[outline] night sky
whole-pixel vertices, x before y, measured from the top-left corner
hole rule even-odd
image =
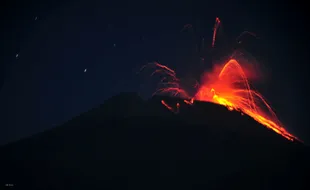
[[[136,74],[140,67],[152,61],[158,61],[176,70],[180,77],[189,76],[198,78],[201,67],[212,67],[210,62],[206,61],[207,65],[201,66],[199,59],[202,56],[209,60],[210,55],[209,51],[202,51],[199,45],[204,37],[206,50],[210,46],[212,38],[212,29],[216,16],[222,21],[216,52],[211,55],[220,58],[231,54],[233,49],[237,47],[233,42],[240,33],[246,30],[256,33],[260,39],[248,39],[241,47],[245,49],[258,60],[265,75],[263,83],[259,85],[259,89],[269,101],[288,130],[309,144],[310,140],[308,101],[308,80],[309,64],[307,52],[309,46],[306,28],[307,19],[301,4],[297,6],[280,3],[259,1],[255,3],[251,1],[248,5],[235,2],[215,1],[188,2],[174,1],[167,2],[153,1],[84,1],[56,1],[44,0],[42,1],[10,1],[1,5],[0,102],[0,144],[4,144],[59,125],[77,115],[101,104],[108,98],[121,92],[131,91],[138,92],[143,96],[150,96],[156,86],[148,86],[145,77]],[[185,24],[191,24],[193,29],[180,32]]]

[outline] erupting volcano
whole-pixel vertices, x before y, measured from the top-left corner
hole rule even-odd
[[[195,85],[195,93],[192,95],[185,90],[180,83],[180,81],[177,77],[175,71],[164,65],[157,63],[153,64],[156,68],[152,75],[157,74],[162,74],[162,79],[160,83],[160,86],[154,94],[168,94],[174,96],[178,96],[184,99],[184,102],[188,104],[193,104],[195,100],[211,102],[225,106],[231,111],[235,110],[241,112],[241,114],[246,114],[258,122],[286,138],[291,141],[298,140],[298,138],[288,132],[283,126],[270,106],[261,94],[251,88],[248,78],[252,75],[255,74],[239,61],[235,58],[230,58],[224,65],[215,65],[214,69],[210,72],[204,72],[200,82]],[[212,43],[212,47],[214,47],[217,29],[219,28],[220,20],[216,18],[213,34]],[[172,111],[175,110],[169,105],[163,101],[162,104]],[[180,105],[176,105],[178,111]]]

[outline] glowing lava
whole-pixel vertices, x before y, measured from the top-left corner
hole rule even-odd
[[[175,71],[164,65],[157,63],[151,64],[155,66],[155,70],[152,74],[162,74],[161,87],[153,94],[168,94],[182,98],[186,104],[193,105],[195,100],[211,102],[225,106],[231,111],[235,110],[240,111],[242,115],[246,114],[258,122],[289,140],[293,141],[298,139],[287,131],[285,129],[270,106],[266,101],[261,94],[251,89],[248,79],[250,77],[254,74],[253,71],[248,69],[247,65],[242,65],[235,59],[230,59],[223,65],[215,65],[214,69],[210,72],[205,72],[200,83],[195,85],[196,89],[194,96],[190,96],[188,92],[181,87],[180,81],[177,77]],[[214,28],[212,42],[212,46],[214,48],[217,31],[221,22],[218,17],[216,18]],[[177,104],[175,109],[162,100],[163,105],[175,113],[179,113],[179,104]],[[240,43],[239,39],[243,34],[248,33],[256,37],[256,35],[245,30],[238,38],[238,43]]]
[[[217,74],[216,70],[212,73],[208,73],[204,76],[207,76],[201,85],[198,91],[194,97],[194,99],[202,101],[206,101],[216,103],[225,106],[230,110],[238,110],[248,115],[258,122],[267,127],[271,129],[277,133],[290,140],[297,139],[293,135],[286,131],[270,106],[266,101],[261,94],[251,89],[247,78],[244,71],[239,63],[234,59],[230,59],[222,68]]]
[[[166,66],[156,63],[155,64],[158,68],[155,72],[164,73],[169,76],[164,77],[161,84],[165,86],[158,89],[155,93],[166,93],[184,98],[185,98],[184,102],[192,106],[195,100],[211,102],[225,106],[231,111],[235,110],[248,115],[258,122],[286,138],[292,141],[298,138],[286,131],[270,106],[266,101],[261,94],[251,89],[249,82],[245,73],[246,73],[236,59],[231,59],[222,67],[217,66],[212,72],[207,72],[203,75],[201,83],[197,90],[196,94],[191,98],[186,91],[179,86],[179,80],[176,76],[174,71]],[[162,100],[162,104],[170,110],[174,109]],[[251,73],[248,70],[247,73]]]

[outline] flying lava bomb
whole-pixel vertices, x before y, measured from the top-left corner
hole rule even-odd
[[[160,84],[160,88],[157,89],[154,94],[167,94],[180,97],[188,104],[194,104],[195,101],[203,101],[215,103],[226,107],[231,111],[238,111],[251,117],[258,122],[289,140],[291,141],[300,140],[292,134],[288,132],[280,121],[271,107],[262,95],[258,92],[252,89],[250,84],[249,77],[251,75],[255,76],[254,71],[250,69],[236,58],[230,58],[225,64],[216,64],[211,71],[203,72],[200,82],[195,85],[195,92],[193,96],[185,90],[180,83],[180,79],[176,76],[176,72],[172,69],[166,66],[156,62],[146,66],[154,66],[155,70],[151,75],[160,74],[162,76]],[[213,48],[215,44],[216,36],[217,31],[221,22],[219,18],[216,18],[214,27],[211,47]],[[175,105],[176,109],[172,108],[175,106],[168,105],[163,99],[161,103],[170,110],[177,113],[180,105]],[[246,32],[252,35],[254,33]]]

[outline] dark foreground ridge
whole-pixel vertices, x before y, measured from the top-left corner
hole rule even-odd
[[[224,107],[210,103],[198,102],[191,106],[184,103],[180,99],[156,96],[146,102],[135,94],[127,93],[113,97],[101,106],[77,117],[56,128],[4,146],[0,148],[1,162],[1,185],[10,184],[10,189],[73,189],[142,189],[146,190],[153,189],[244,189],[248,190],[259,189],[310,189],[306,176],[309,176],[309,152],[307,147],[297,142],[291,142],[259,124],[249,117],[243,116],[238,112],[230,112]],[[164,107],[161,103],[162,98],[171,105],[180,104],[179,114],[175,114]]]

